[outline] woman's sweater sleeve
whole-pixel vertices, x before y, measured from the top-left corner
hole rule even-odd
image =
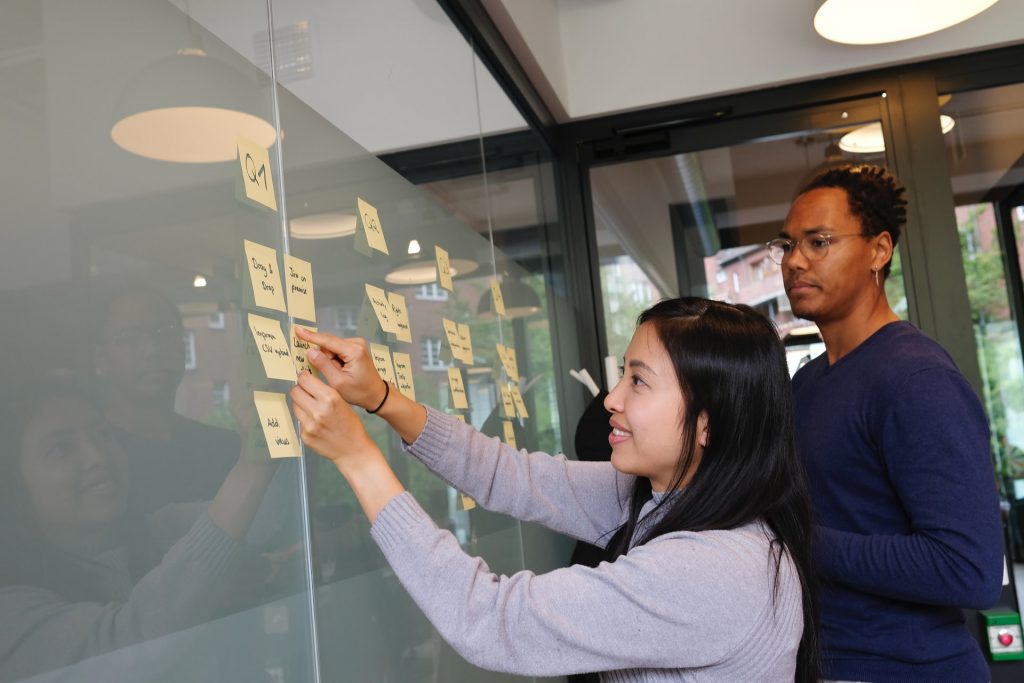
[[[39,672],[73,664],[86,658],[138,643],[202,623],[213,617],[232,578],[232,571],[244,552],[242,543],[226,534],[203,513],[186,535],[170,548],[159,565],[138,581],[124,602],[70,602],[51,590],[25,585],[0,589],[0,612],[4,617],[0,632],[0,680],[15,680]]]
[[[469,425],[427,407],[427,425],[413,444],[405,446],[406,450],[450,484],[471,497],[484,508],[512,516],[520,520],[540,523],[554,530],[597,545],[606,545],[612,531],[624,521],[631,477],[619,475],[608,462],[585,462],[570,460],[564,456],[515,449],[494,437],[485,436]]]
[[[408,491],[391,500],[376,518],[371,532],[402,584],[447,642],[468,661],[483,668],[523,675],[550,676],[581,672],[644,668],[681,668],[723,665],[738,648],[762,641],[765,646],[754,653],[755,661],[794,656],[771,640],[782,633],[794,649],[800,633],[799,585],[786,578],[779,604],[773,604],[764,539],[740,532],[683,533],[660,537],[611,562],[592,568],[577,565],[539,575],[524,570],[511,576],[494,575],[483,560],[466,555],[450,532],[438,529]]]

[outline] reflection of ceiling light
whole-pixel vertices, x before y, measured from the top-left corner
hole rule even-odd
[[[197,274],[193,281],[193,287],[198,288],[202,288],[207,286],[207,279],[201,274]]]
[[[517,279],[505,278],[500,286],[506,314],[504,317],[510,319],[523,318],[541,311],[541,303],[539,297],[533,288]],[[492,319],[496,316],[493,307],[493,297],[489,289],[480,298],[477,309],[478,319]]]
[[[436,262],[421,259],[417,259],[398,266],[389,272],[385,277],[385,281],[392,284],[405,285],[413,285],[428,284],[437,280]],[[458,275],[465,275],[478,269],[479,263],[469,259],[453,258],[449,262],[452,278]]]
[[[890,0],[818,0],[818,7],[813,20],[815,30],[826,39],[839,43],[861,45],[888,43],[914,38],[936,32],[960,23],[980,13],[995,4],[999,0],[901,0],[897,3]]]
[[[420,243],[415,239],[411,239],[408,245],[407,254],[412,255],[419,254],[421,250]]]
[[[857,128],[843,136],[839,142],[840,149],[849,153],[864,154],[884,152],[885,148],[881,122],[875,122]],[[943,135],[949,133],[955,125],[955,120],[950,116],[943,114],[940,117],[940,124]]]
[[[355,215],[328,212],[295,218],[289,221],[289,231],[291,236],[297,239],[328,239],[350,235],[355,233],[357,225],[357,219]]]
[[[245,137],[263,148],[270,148],[277,139],[276,129],[260,115],[269,113],[269,104],[260,97],[258,84],[244,73],[206,55],[202,49],[186,48],[174,55],[157,61],[144,68],[125,89],[117,108],[117,120],[111,131],[112,140],[126,151],[152,159],[183,163],[209,163],[233,160],[237,155],[237,138]]]

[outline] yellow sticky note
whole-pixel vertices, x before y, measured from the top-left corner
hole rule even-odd
[[[462,376],[460,368],[452,367],[448,369],[450,389],[453,401],[452,406],[456,409],[468,409],[468,404]]]
[[[268,150],[247,139],[239,137],[237,141],[238,158],[241,170],[243,184],[247,198],[277,212],[277,206]]]
[[[372,248],[385,254],[389,253],[380,220],[376,208],[371,205],[360,198],[357,198],[357,204],[361,222],[368,245]]]
[[[376,368],[379,374],[385,381],[397,384],[391,356],[390,349],[385,345],[370,343],[370,349],[371,357]]]
[[[407,343],[412,341],[409,319],[405,301],[405,297],[394,292],[389,292],[387,296],[392,313],[393,326],[398,340]]]
[[[452,277],[448,253],[445,249],[435,245],[435,251],[437,268],[438,280],[441,286],[445,289],[452,291],[453,287]]]
[[[365,286],[366,294],[375,313],[382,330],[385,332],[394,333],[396,332],[392,310],[389,302],[387,293],[382,289],[368,283]]]
[[[505,316],[506,314],[502,293],[499,284],[497,280],[491,280],[491,289],[494,306],[494,310],[498,316]]]
[[[517,368],[515,364],[515,359],[514,352],[511,347],[507,347],[501,344],[495,344],[499,358],[506,372],[508,379],[512,381],[518,381]]]
[[[288,408],[285,395],[277,393],[258,391],[253,391],[254,401],[269,451],[272,458],[300,457],[300,448],[292,418]]]
[[[398,352],[394,352],[393,355],[396,384],[401,393],[411,400],[416,400],[411,359],[409,353]]]
[[[301,339],[296,335],[295,330],[299,325],[293,324],[291,330],[291,336],[292,358],[295,368],[297,374],[306,371],[317,372],[315,368],[310,365],[307,358],[307,353],[310,348],[318,348],[317,346]],[[317,328],[306,325],[301,326],[311,331],[316,332]]]
[[[268,378],[296,381],[297,377],[288,340],[283,333],[280,323],[276,320],[250,313],[248,313],[248,323]]]
[[[462,361],[468,365],[474,365],[472,345],[470,329],[467,324],[461,323],[458,326],[458,335],[463,354]]]
[[[293,317],[315,322],[316,316],[311,268],[311,263],[286,254],[284,256],[286,290],[289,314]]]
[[[515,407],[516,413],[522,418],[528,418],[529,416],[522,396],[519,387],[514,384],[510,387],[510,391]]]
[[[474,499],[464,494],[460,494],[460,498],[462,505],[462,510],[467,511],[474,509],[476,506]]]
[[[464,423],[466,422],[465,416],[461,414],[456,414],[451,416]]]
[[[513,401],[511,391],[508,384],[503,382],[499,383],[499,387],[501,398],[502,417],[509,418],[515,417],[515,405]]]
[[[517,359],[515,348],[509,345],[504,347],[505,349],[505,353],[511,373],[510,378],[515,382],[517,382],[519,378]]]
[[[504,439],[506,443],[514,448],[518,447],[517,446],[512,422],[507,420],[503,422]]]
[[[442,325],[446,335],[447,340],[451,349],[453,357],[458,360],[463,360],[463,352],[457,324],[453,321],[446,318],[442,318]]]
[[[244,240],[244,248],[252,286],[255,304],[261,307],[286,312],[285,302],[277,262],[277,250],[248,240]]]

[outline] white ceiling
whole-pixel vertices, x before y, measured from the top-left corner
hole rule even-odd
[[[483,4],[559,122],[755,89],[1009,45],[1024,42],[1024,0],[1002,0],[988,10],[962,24],[929,36],[890,45],[852,46],[834,44],[818,36],[812,28],[814,0],[510,0],[483,0]]]

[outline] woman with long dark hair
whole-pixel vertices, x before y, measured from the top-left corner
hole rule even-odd
[[[518,451],[450,417],[408,400],[379,379],[363,342],[303,331],[299,334],[322,349],[309,357],[330,385],[305,372],[291,393],[305,442],[332,462],[349,482],[372,525],[371,533],[407,590],[447,641],[469,661],[481,667],[525,675],[559,675],[600,670],[605,681],[814,681],[817,669],[816,625],[809,552],[810,515],[807,495],[794,449],[790,384],[783,348],[771,323],[748,307],[694,298],[663,301],[642,314],[625,356],[625,376],[609,394],[611,463],[570,461],[564,457]],[[592,568],[578,565],[541,575],[523,571],[510,576],[495,576],[481,560],[464,554],[453,535],[437,528],[400,483],[348,404],[359,405],[389,421],[416,458],[485,507],[610,548],[613,560]]]

